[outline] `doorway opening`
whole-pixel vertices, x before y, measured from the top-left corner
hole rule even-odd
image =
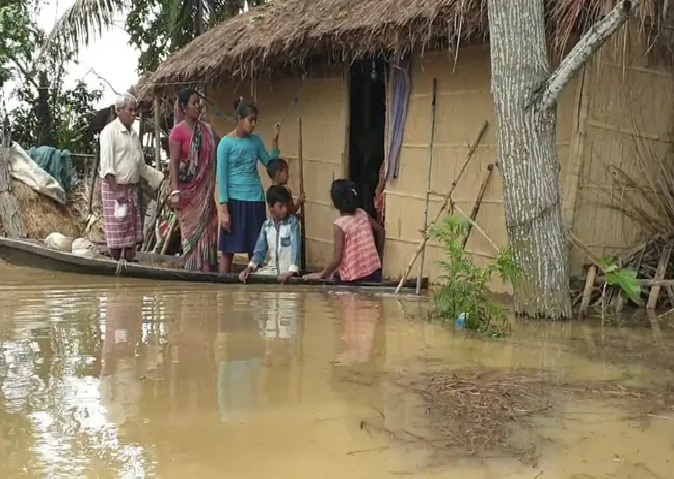
[[[381,57],[371,57],[353,63],[350,70],[350,104],[349,177],[356,184],[359,206],[374,218],[376,218],[375,203],[375,194],[379,179],[379,171],[384,161],[385,149],[386,101],[386,76],[387,64]]]

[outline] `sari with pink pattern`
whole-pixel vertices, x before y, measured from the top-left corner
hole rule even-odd
[[[195,125],[193,133],[185,123],[176,124],[171,132],[169,141],[181,144],[181,154],[178,178],[178,188],[181,193],[181,208],[178,213],[185,269],[209,272],[216,272],[218,222],[214,194],[216,171],[215,152],[216,154],[215,136],[211,127],[206,123],[199,121]]]

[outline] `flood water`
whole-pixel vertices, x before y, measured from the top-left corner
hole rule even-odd
[[[501,479],[674,478],[674,410],[639,419],[600,398],[568,402],[562,415],[540,419],[540,458],[534,468],[509,457],[440,458],[422,445],[393,440],[391,431],[403,431],[424,420],[425,413],[413,396],[396,385],[393,378],[442,364],[450,368],[533,368],[555,370],[569,379],[624,380],[639,383],[670,380],[669,373],[637,362],[626,364],[599,361],[573,349],[574,339],[595,343],[605,336],[648,339],[651,331],[602,330],[579,323],[523,327],[510,339],[498,341],[475,340],[419,318],[423,305],[414,300],[280,289],[276,291],[63,275],[0,266],[0,477],[71,478],[75,477],[296,479],[313,477],[342,479],[416,477],[420,478]],[[674,340],[667,331],[660,331],[659,341]],[[379,429],[363,428],[363,422],[381,424]]]

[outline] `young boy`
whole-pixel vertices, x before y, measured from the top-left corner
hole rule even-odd
[[[301,246],[300,223],[296,216],[289,214],[287,203],[292,202],[291,194],[283,185],[273,185],[266,191],[266,199],[271,217],[264,222],[254,249],[254,254],[247,268],[239,274],[239,279],[245,283],[251,273],[257,271],[261,274],[272,274],[278,276],[279,282],[284,283],[294,276],[299,274],[301,258]],[[269,251],[270,259],[266,266],[258,271]]]
[[[284,187],[290,194],[290,199],[287,206],[289,214],[299,216],[298,213],[299,209],[303,206],[305,199],[304,194],[302,194],[297,198],[297,202],[293,202],[292,194],[287,187],[287,185],[289,178],[289,168],[288,163],[281,158],[272,160],[268,163],[267,170],[269,176],[272,181],[272,184]]]

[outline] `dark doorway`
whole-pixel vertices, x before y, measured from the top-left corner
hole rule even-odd
[[[356,184],[360,207],[376,219],[376,213],[374,205],[375,193],[379,178],[379,170],[384,161],[386,104],[386,72],[387,64],[382,58],[368,58],[354,63],[351,68],[350,75],[350,136],[349,140],[350,178]]]

